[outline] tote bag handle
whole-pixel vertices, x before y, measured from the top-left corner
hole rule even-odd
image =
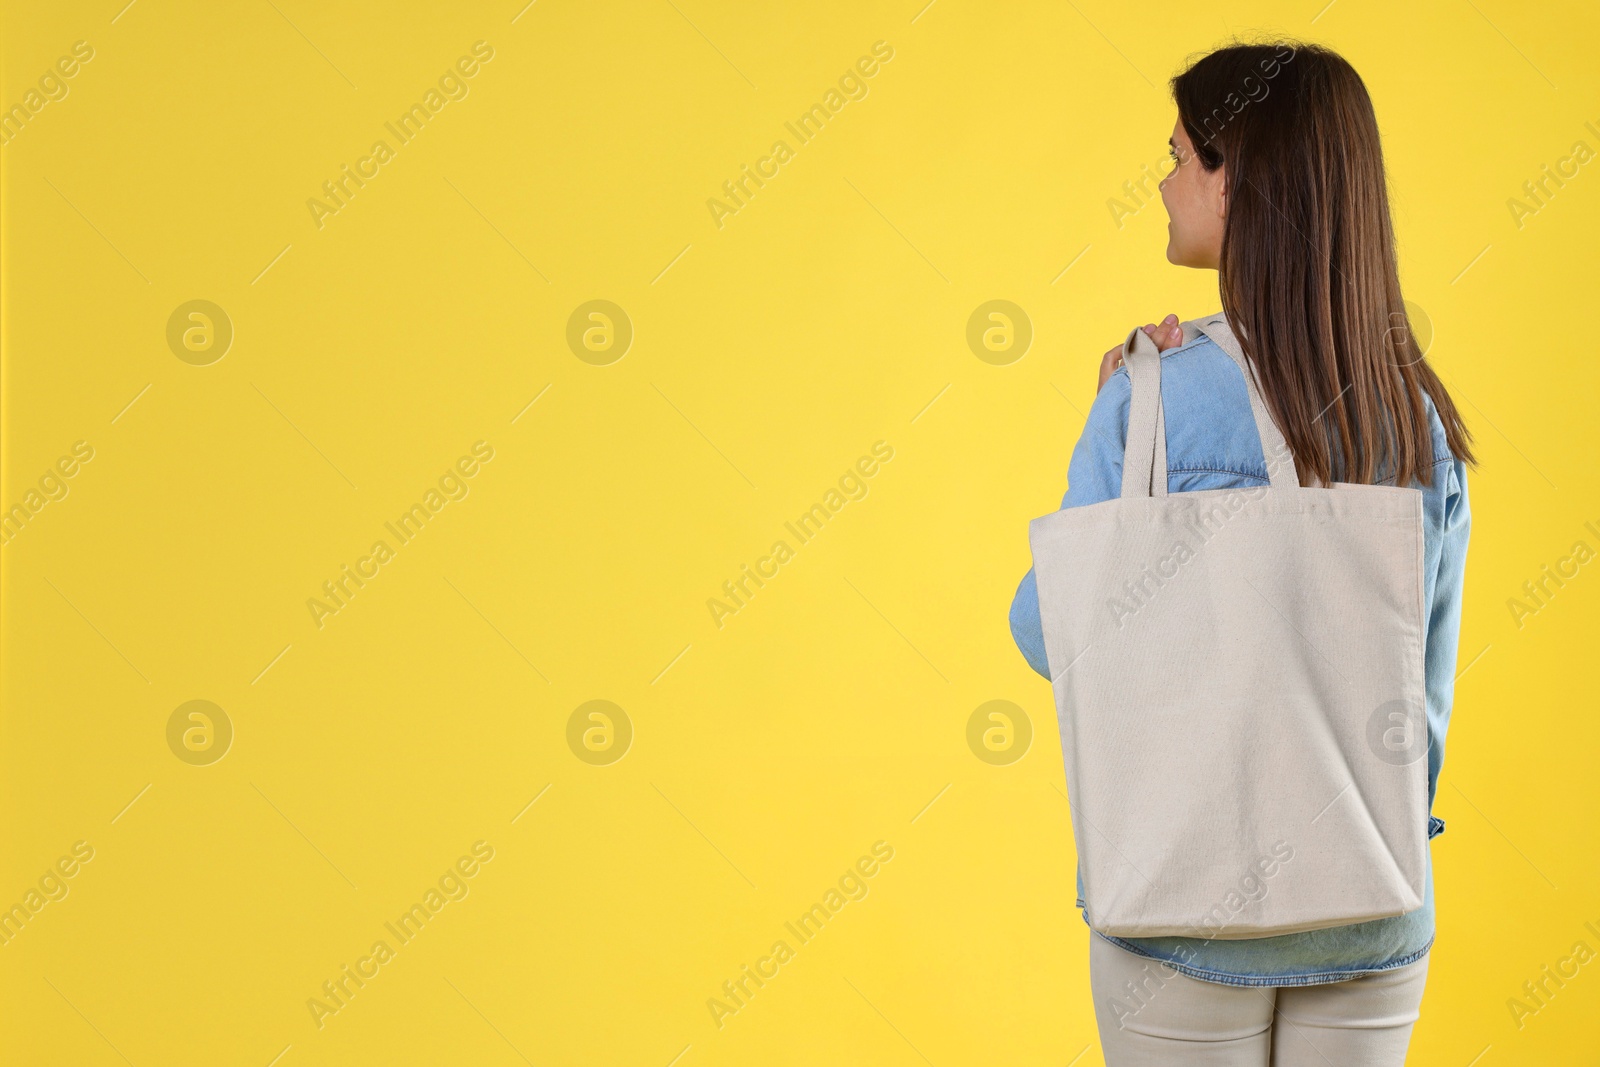
[[[1160,386],[1160,352],[1142,329],[1134,328],[1125,341],[1123,358],[1129,372],[1132,392],[1123,468],[1122,497],[1166,497],[1168,476],[1164,418]],[[1218,314],[1182,323],[1185,342],[1201,332],[1211,339],[1238,365],[1245,380],[1252,415],[1257,428],[1271,487],[1276,490],[1291,490],[1300,488],[1293,457],[1281,432],[1272,421],[1246,357],[1224,315]]]

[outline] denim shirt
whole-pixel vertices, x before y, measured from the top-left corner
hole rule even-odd
[[[1422,907],[1399,916],[1285,935],[1231,940],[1184,937],[1125,938],[1094,934],[1191,977],[1234,986],[1307,985],[1339,981],[1411,963],[1426,954],[1434,938],[1434,899],[1430,848]],[[1203,334],[1162,354],[1161,396],[1165,417],[1169,493],[1268,484],[1262,446],[1253,421],[1241,369],[1218,345]],[[1444,823],[1431,815],[1453,698],[1465,559],[1470,523],[1464,464],[1451,454],[1434,404],[1424,395],[1434,443],[1431,485],[1411,484],[1422,491],[1424,524],[1425,674],[1428,738],[1429,840],[1443,830]],[[1127,368],[1119,368],[1098,393],[1071,458],[1063,509],[1095,504],[1119,496],[1131,392]],[[1031,667],[1048,680],[1051,676],[1044,646],[1034,572],[1030,569],[1019,585],[1009,612],[1013,638]],[[1077,877],[1077,907],[1084,908],[1081,866]]]

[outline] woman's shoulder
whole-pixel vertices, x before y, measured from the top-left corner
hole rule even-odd
[[[1266,474],[1259,437],[1256,430],[1242,373],[1229,355],[1204,333],[1161,353],[1161,390],[1169,473],[1180,479],[1177,488],[1188,486],[1185,477],[1201,479],[1190,487],[1209,488],[1214,480],[1265,480]],[[1113,373],[1094,400],[1080,442],[1080,450],[1092,455],[1112,453],[1119,465],[1131,407],[1131,383],[1126,366]]]
[[[1162,353],[1161,366],[1164,386],[1170,380],[1172,384],[1191,389],[1211,388],[1226,392],[1243,391],[1243,378],[1236,363],[1213,339],[1203,332],[1191,339]],[[1166,388],[1162,394],[1165,401]]]
[[[1241,369],[1215,341],[1202,333],[1193,339],[1162,353],[1162,395],[1169,422],[1169,436],[1172,420],[1197,417],[1216,428],[1218,423],[1250,419],[1248,398]],[[1429,427],[1431,450],[1430,468],[1447,468],[1457,464],[1443,421],[1432,398],[1423,390],[1421,397]],[[1122,398],[1125,413],[1127,388],[1125,383]],[[1118,371],[1126,380],[1126,370]]]
[[[1224,394],[1236,392],[1245,398],[1243,380],[1233,361],[1215,341],[1202,333],[1192,339],[1162,352],[1160,361],[1163,405],[1168,406],[1181,396]],[[1096,399],[1095,406],[1106,409],[1106,417],[1119,413],[1124,424],[1131,399],[1131,380],[1125,364],[1113,373]]]
[[[1248,397],[1241,372],[1228,354],[1213,340],[1202,333],[1181,345],[1162,351],[1160,360],[1162,402],[1170,434],[1175,420],[1184,418],[1190,408],[1199,408],[1213,416],[1235,409],[1232,413],[1249,417]],[[1106,428],[1118,425],[1125,427],[1131,402],[1131,380],[1125,364],[1114,372],[1096,397],[1088,421]]]

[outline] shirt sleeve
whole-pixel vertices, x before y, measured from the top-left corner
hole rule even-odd
[[[1061,502],[1061,509],[1084,506],[1108,500],[1120,495],[1128,415],[1131,397],[1131,383],[1125,368],[1119,368],[1096,396],[1069,462],[1068,488]],[[1031,668],[1048,680],[1051,676],[1044,645],[1034,570],[1030,567],[1017,588],[1011,605],[1009,620],[1014,641]]]
[[[1436,792],[1438,776],[1442,765],[1445,739],[1451,715],[1457,663],[1466,555],[1471,523],[1465,464],[1454,459],[1442,473],[1446,480],[1440,554],[1431,603],[1428,607],[1426,642],[1424,651],[1427,706],[1430,809]],[[1443,830],[1444,822],[1430,815],[1430,838]]]

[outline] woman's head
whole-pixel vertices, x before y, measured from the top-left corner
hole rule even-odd
[[[1289,42],[1231,45],[1200,58],[1171,81],[1178,114],[1171,140],[1177,165],[1160,187],[1170,218],[1167,258],[1178,265],[1219,270],[1222,306],[1258,372],[1259,386],[1304,475],[1368,483],[1383,473],[1429,481],[1433,446],[1422,394],[1434,400],[1453,454],[1470,461],[1470,439],[1447,393],[1412,338],[1400,289],[1377,120],[1367,89],[1350,63],[1324,47]]]

